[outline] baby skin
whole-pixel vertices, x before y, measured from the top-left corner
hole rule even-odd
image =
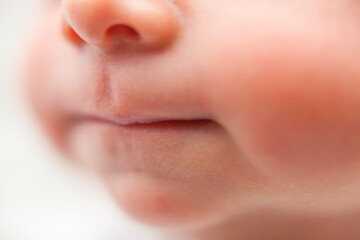
[[[134,218],[157,227],[186,234],[197,239],[215,240],[264,239],[360,239],[360,231],[357,226],[360,219],[360,2],[352,0],[75,0],[51,0],[44,10],[41,23],[32,42],[27,66],[28,92],[38,118],[54,144],[73,161],[97,174],[121,208]]]

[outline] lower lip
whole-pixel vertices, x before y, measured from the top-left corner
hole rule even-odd
[[[169,173],[170,165],[180,165],[175,159],[188,158],[189,151],[195,146],[199,145],[198,140],[202,141],[214,127],[214,122],[209,120],[192,120],[186,121],[180,120],[155,122],[149,123],[137,123],[125,125],[117,124],[111,121],[97,118],[91,118],[87,117],[78,120],[71,131],[70,142],[71,151],[77,159],[95,170],[108,174],[115,174],[127,172],[140,173],[150,172],[157,175],[174,175]]]

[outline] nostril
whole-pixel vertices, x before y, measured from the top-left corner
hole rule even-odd
[[[72,39],[72,41],[79,44],[84,43],[84,41],[72,28],[69,28],[65,31],[67,31],[66,33],[68,37]]]
[[[115,25],[114,25],[108,28],[106,32],[106,36],[112,39],[117,41],[136,40],[140,40],[140,36],[138,32],[133,28],[127,25],[119,24]]]
[[[62,29],[63,36],[71,42],[78,45],[83,45],[81,44],[85,43],[85,42],[71,26],[69,26],[67,22],[63,19],[61,26],[62,26],[61,31]]]

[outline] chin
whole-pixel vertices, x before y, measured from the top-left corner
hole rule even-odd
[[[183,231],[190,231],[209,223],[214,216],[211,209],[208,204],[204,203],[202,199],[197,198],[196,193],[192,194],[177,182],[171,179],[164,179],[148,173],[132,171],[124,173],[120,176],[108,177],[105,180],[106,185],[114,199],[123,210],[133,218],[139,221],[153,226],[170,230]]]

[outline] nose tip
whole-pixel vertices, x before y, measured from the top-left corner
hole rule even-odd
[[[122,45],[129,45],[147,48],[156,48],[165,46],[175,39],[179,26],[179,16],[177,10],[174,5],[167,0],[64,0],[62,5],[63,17],[63,31],[66,38],[71,42],[77,45],[85,43],[89,44],[97,48],[107,50]]]

